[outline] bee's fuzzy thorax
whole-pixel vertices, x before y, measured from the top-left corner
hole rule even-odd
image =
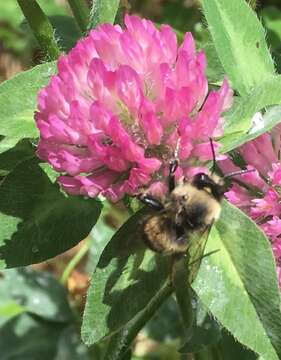
[[[221,210],[221,203],[225,189],[224,180],[215,174],[210,174],[198,173],[189,181],[182,178],[166,197],[163,203],[163,208],[156,214],[147,217],[144,222],[143,233],[143,237],[147,245],[154,251],[165,253],[182,253],[187,250],[189,243],[189,234],[196,232],[203,232],[213,224],[219,218]]]

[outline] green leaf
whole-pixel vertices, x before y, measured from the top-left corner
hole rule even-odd
[[[189,278],[189,274],[188,263],[185,256],[179,259],[175,259],[173,266],[173,284],[175,289],[175,293],[180,312],[181,317],[185,333],[185,337],[186,339],[190,337],[192,333],[192,329],[195,319],[195,315],[193,306],[192,301],[192,293],[191,288],[188,282],[183,280]]]
[[[78,334],[76,323],[73,325],[66,328],[62,331],[58,340],[57,347],[57,351],[56,356],[54,360],[64,360],[62,359],[69,360],[98,360],[97,357],[92,357],[89,355],[89,351],[87,347],[82,343],[79,332]],[[41,360],[43,359],[38,359]]]
[[[275,74],[274,65],[266,43],[264,30],[255,13],[244,0],[201,0],[203,9],[218,55],[225,70],[235,89],[242,95],[247,94],[254,86],[258,85],[270,77]]]
[[[151,250],[146,250],[141,240],[138,235],[139,231],[138,226],[142,217],[146,214],[146,210],[142,210],[130,218],[116,233],[104,250],[92,279],[88,293],[82,328],[82,339],[88,345],[94,344],[103,338],[110,335],[118,330],[126,324],[140,311],[144,308],[163,285],[167,279],[169,268],[169,258],[154,254]]]
[[[228,360],[256,360],[258,359],[263,360],[259,357],[253,352],[246,348],[241,344],[234,339],[235,338],[222,329],[222,338],[220,344],[221,352],[223,356],[223,359]]]
[[[1,359],[12,359],[16,360],[33,359],[60,360],[64,359],[79,360],[89,360],[85,346],[81,343],[76,326],[74,315],[71,310],[67,298],[67,293],[60,283],[50,274],[46,272],[35,271],[30,268],[26,269],[6,270],[0,273],[0,333]],[[16,316],[24,312],[23,316]]]
[[[67,0],[70,7],[73,15],[82,33],[85,34],[87,31],[88,24],[89,20],[90,10],[89,5],[86,0]]]
[[[114,23],[115,18],[118,10],[120,0],[93,0],[92,2],[92,6],[89,24],[89,29],[94,28],[98,25],[100,24],[107,23]]]
[[[225,116],[224,126],[224,130],[225,136],[237,132],[247,132],[251,128],[253,115],[259,111],[269,106],[281,104],[281,76],[275,76],[259,85],[249,93],[249,95],[239,98],[238,100],[231,110]]]
[[[2,327],[0,329],[0,338],[1,356],[3,360],[11,359],[16,360],[32,359],[33,360],[49,360],[55,358],[56,350],[56,346],[60,332],[62,331],[62,325],[58,326],[58,324],[54,325],[50,325],[44,324],[36,320],[27,314],[23,314],[14,318],[8,322]]]
[[[277,7],[273,6],[267,6],[260,11],[259,14],[266,30],[267,38],[268,42],[273,50],[280,50],[281,36],[281,12]]]
[[[105,223],[105,220],[102,213],[96,224],[92,230],[90,234],[90,238],[91,244],[88,255],[87,270],[89,273],[93,273],[95,270],[101,255],[105,247],[112,237],[114,233],[114,230]]]
[[[4,21],[8,22],[10,24],[15,27],[19,26],[20,24],[24,19],[24,17],[16,1],[7,1],[5,2],[0,2],[0,6],[1,20]],[[66,9],[62,5],[58,5],[58,3],[54,0],[37,0],[40,6],[48,16],[57,15],[66,15],[67,13]]]
[[[165,284],[158,292],[154,294],[149,302],[122,328],[115,334],[110,338],[104,358],[104,360],[122,360],[127,359],[126,355],[129,350],[129,348],[135,338],[139,332],[144,326],[149,319],[155,314],[158,309],[165,301],[172,294],[173,288],[170,283]]]
[[[49,82],[50,76],[56,72],[56,62],[52,62],[39,65],[30,70],[20,73],[11,79],[4,82],[0,85],[0,106],[1,110],[0,115],[0,134],[5,136],[6,143],[11,140],[11,148],[20,140],[24,138],[38,137],[38,131],[35,124],[34,118],[34,112],[37,106],[37,95],[40,88],[44,86]],[[0,143],[0,150],[1,152],[1,145],[3,139]],[[3,150],[7,150],[7,146]]]
[[[224,201],[221,218],[212,229],[206,248],[206,253],[219,249],[219,251],[203,259],[199,272],[193,287],[203,303],[217,320],[240,342],[268,360],[280,359],[281,351],[281,329],[280,296],[275,265],[270,244],[263,233],[252,220],[239,210]]]
[[[207,77],[209,82],[214,83],[222,82],[225,76],[223,68],[221,63],[219,59],[215,48],[213,43],[206,43],[208,44],[204,44],[204,49],[207,59],[207,67],[206,71]]]
[[[221,139],[220,142],[223,146],[220,150],[221,153],[226,153],[242,145],[247,142],[256,138],[266,132],[271,130],[275,126],[281,122],[281,106],[274,106],[263,115],[261,113],[260,123],[255,126],[255,125],[247,132],[236,132],[228,134]]]
[[[1,272],[0,285],[0,304],[13,302],[30,313],[35,314],[43,318],[57,322],[68,322],[73,320],[73,314],[69,306],[65,289],[52,275],[46,272],[41,272],[26,268],[24,269],[12,269]]]
[[[57,16],[53,16],[49,17],[49,19],[54,28],[55,28],[57,41],[61,50],[64,51],[68,51],[72,49],[75,45],[81,36],[80,30],[77,26],[75,21],[72,17],[68,16],[61,16],[55,15]]]
[[[216,344],[220,341],[221,337],[221,330],[219,325],[215,319],[208,313],[206,309],[199,300],[194,298],[193,301],[196,305],[194,305],[196,312],[196,320],[193,324],[190,338],[188,340],[179,351],[181,353],[195,353],[206,349],[211,346]]]
[[[187,4],[181,0],[175,0],[171,1],[167,1],[161,2],[161,7],[159,12],[161,12],[161,16],[160,18],[162,23],[168,23],[174,28],[183,32],[194,31],[194,28],[199,21],[200,21],[201,15],[200,11],[196,3],[189,3]],[[156,13],[158,12],[156,9]],[[149,2],[146,3],[149,4]]]
[[[74,19],[69,16],[56,15],[49,17],[50,22],[55,30],[56,38],[59,46],[61,50],[67,52],[73,48],[81,36],[80,31]],[[35,50],[39,47],[39,45],[28,23],[26,21],[22,23],[21,27],[28,36],[29,46]]]
[[[7,2],[0,2],[0,7],[1,19],[3,22],[7,22],[11,25],[15,27],[17,27],[23,19],[24,18],[22,13],[16,2],[17,1],[11,1]]]
[[[0,226],[1,230],[0,239],[0,267],[16,267],[41,262],[65,251],[74,246],[88,235],[99,217],[101,207],[100,203],[92,199],[86,200],[80,197],[65,196],[59,189],[57,185],[51,183],[48,177],[40,167],[35,158],[21,163],[5,177],[0,187]]]
[[[172,296],[166,300],[164,304],[160,307],[153,317],[146,325],[144,330],[148,337],[153,339],[159,342],[167,342],[168,340],[173,341],[182,337],[183,335],[183,328],[182,323],[180,317],[178,305],[174,297]]]
[[[63,15],[67,15],[67,10],[65,6],[61,3],[59,3],[55,0],[37,0],[38,3],[45,13],[49,16]]]
[[[0,327],[7,321],[14,317],[24,312],[25,312],[25,308],[19,305],[14,301],[8,301],[4,302],[1,298],[0,305]]]
[[[88,254],[88,259],[86,267],[86,271],[89,273],[93,273],[97,266],[101,255],[105,247],[111,239],[114,234],[125,222],[128,219],[129,215],[127,210],[123,208],[120,208],[120,205],[116,205],[106,200],[103,202],[103,206],[101,214],[97,222],[91,232],[89,238],[91,245]]]
[[[34,0],[30,0],[26,2],[25,0],[16,0],[21,9],[23,13],[39,44],[44,56],[45,56],[50,60],[57,60],[60,54],[60,50],[57,43],[54,30],[48,18],[38,3]]]
[[[26,139],[25,139],[23,140],[22,140],[14,147],[5,152],[1,153],[0,154],[0,170],[8,172],[15,168],[19,163],[26,160],[31,159],[35,157],[35,149],[32,145],[30,141]]]
[[[0,337],[1,359],[6,360],[60,360],[64,359],[79,360],[91,360],[84,345],[80,342],[77,331],[73,325],[69,326],[61,324],[50,323],[31,316],[27,314],[22,314],[12,319],[0,328]]]

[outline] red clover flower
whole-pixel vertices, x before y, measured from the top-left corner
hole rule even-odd
[[[105,24],[90,32],[89,36],[79,41],[69,54],[61,56],[58,62],[58,74],[52,77],[48,86],[40,91],[35,119],[40,132],[38,155],[41,159],[48,161],[60,174],[58,181],[65,191],[71,194],[79,194],[94,197],[100,194],[116,202],[126,194],[134,195],[144,186],[154,195],[162,196],[166,190],[165,179],[169,162],[177,153],[180,163],[176,176],[191,176],[196,166],[203,165],[212,158],[209,137],[214,138],[222,133],[222,113],[232,105],[232,91],[225,79],[219,91],[208,91],[208,82],[205,74],[206,62],[204,51],[196,52],[194,41],[191,33],[187,33],[182,44],[178,47],[176,35],[168,25],[162,25],[158,30],[151,21],[134,16],[125,16],[125,30],[118,25]],[[214,142],[216,151],[220,144]]]

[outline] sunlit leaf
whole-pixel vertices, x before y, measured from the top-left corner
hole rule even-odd
[[[266,80],[275,73],[274,66],[271,56],[266,43],[264,30],[256,15],[245,0],[201,0],[204,13],[219,57],[227,75],[231,81],[234,87],[241,95],[245,95],[255,86]]]
[[[20,73],[11,79],[4,82],[0,85],[0,106],[1,110],[0,115],[0,135],[4,135],[5,139],[0,142],[0,151],[4,151],[7,150],[7,144],[13,146],[20,140],[24,138],[38,137],[38,131],[35,124],[34,117],[34,112],[37,106],[37,95],[39,89],[48,83],[50,76],[54,74],[56,70],[56,62],[39,65],[30,70]],[[6,147],[1,146],[2,141],[5,141]]]
[[[276,271],[271,247],[267,239],[260,229],[246,215],[236,208],[225,202],[222,211],[221,218],[212,229],[206,248],[206,253],[215,250],[219,251],[203,259],[201,267],[193,287],[203,303],[211,312],[214,317],[240,342],[260,355],[265,359],[271,360],[280,358],[281,350],[281,341],[280,336],[281,328],[280,297]]]
[[[131,320],[139,311],[143,309],[163,285],[167,278],[167,274],[169,270],[169,258],[157,255],[146,249],[143,244],[138,235],[138,226],[145,213],[144,209],[133,216],[120,228],[106,247],[101,257],[96,270],[93,276],[87,299],[82,328],[82,337],[84,342],[89,345],[97,342],[101,339],[115,332]]]
[[[251,128],[246,132],[235,132],[227,135],[223,137],[220,141],[223,145],[223,146],[220,150],[221,153],[226,153],[242,145],[247,142],[256,138],[262,134],[270,130],[281,122],[281,106],[274,106],[263,115],[261,113],[257,115],[260,119],[257,124],[253,124]]]
[[[48,177],[40,167],[36,159],[30,159],[22,162],[4,178],[0,186],[0,226],[1,230],[0,239],[0,267],[17,267],[40,262],[55,256],[74,246],[88,235],[99,217],[101,206],[99,202],[93,199],[86,200],[81,197],[66,196],[60,191],[58,186],[50,181]]]
[[[226,136],[230,135],[236,132],[243,132],[245,133],[251,129],[252,123],[252,119],[255,114],[259,111],[270,106],[275,105],[281,105],[281,76],[275,76],[268,80],[255,87],[248,95],[240,98],[238,100],[231,110],[223,117],[225,118],[224,125],[224,132]]]

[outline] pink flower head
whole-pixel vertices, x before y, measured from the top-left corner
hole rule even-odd
[[[40,133],[38,156],[47,161],[61,174],[58,181],[67,192],[94,197],[100,194],[114,201],[118,200],[125,194],[135,195],[144,185],[156,194],[166,191],[165,182],[169,161],[177,155],[181,163],[176,176],[188,174],[192,165],[202,165],[213,157],[208,139],[221,133],[222,113],[231,106],[232,92],[226,79],[218,91],[211,91],[208,95],[208,82],[205,74],[206,66],[206,59],[203,51],[196,53],[194,41],[191,34],[187,33],[182,44],[178,46],[175,32],[167,25],[162,25],[158,30],[151,21],[134,16],[125,16],[125,30],[118,25],[105,24],[92,31],[89,36],[79,41],[69,54],[61,56],[58,62],[58,74],[52,77],[49,85],[40,91],[38,101],[38,111],[35,116]],[[220,146],[215,142],[216,149]]]

